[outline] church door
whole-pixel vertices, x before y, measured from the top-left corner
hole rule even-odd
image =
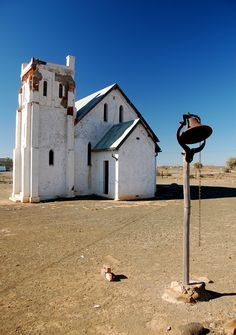
[[[103,174],[104,178],[103,179],[104,181],[103,186],[104,190],[104,194],[108,194],[109,192],[109,161],[105,160],[107,161],[104,161],[103,170]]]

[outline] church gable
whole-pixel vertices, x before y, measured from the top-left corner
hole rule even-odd
[[[103,135],[112,125],[133,120],[140,119],[150,135],[155,142],[159,142],[159,140],[141,114],[121,89],[118,84],[113,84],[84,98],[77,101],[75,105],[77,112],[76,111],[75,125],[76,125],[82,122],[82,125],[84,117],[86,119],[86,123],[91,121],[93,125],[93,120],[95,120],[96,125],[94,125],[96,129],[99,123],[100,128],[104,129]],[[156,152],[160,152],[160,147],[156,144]],[[78,133],[77,131],[74,132]]]
[[[130,103],[117,84],[113,84],[84,98],[79,100],[75,103],[76,111],[75,126],[86,118],[86,122],[96,117],[97,122],[103,122],[107,125],[115,124],[132,120],[139,118],[136,111]]]

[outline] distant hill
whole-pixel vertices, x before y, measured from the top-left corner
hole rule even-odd
[[[11,158],[7,157],[8,158],[0,158],[0,166],[5,166],[7,171],[12,171],[13,167],[13,160]]]

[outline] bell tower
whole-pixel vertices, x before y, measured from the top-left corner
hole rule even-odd
[[[16,125],[15,146],[13,154],[13,191],[11,199],[14,201],[29,202],[38,202],[42,200],[60,197],[69,197],[73,196],[74,184],[74,134],[75,92],[74,69],[75,58],[72,56],[67,56],[66,61],[66,65],[61,65],[50,63],[34,58],[32,58],[29,64],[22,64],[21,75],[21,85],[18,97],[19,105],[16,115]]]

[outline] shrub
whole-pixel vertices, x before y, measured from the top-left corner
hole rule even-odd
[[[224,169],[223,167],[223,172],[226,173],[230,173],[230,169],[226,167]]]
[[[227,167],[230,169],[236,169],[236,157],[232,157],[228,159],[226,163]]]
[[[193,164],[194,169],[195,169],[199,170],[203,168],[203,165],[199,162],[197,162]]]

